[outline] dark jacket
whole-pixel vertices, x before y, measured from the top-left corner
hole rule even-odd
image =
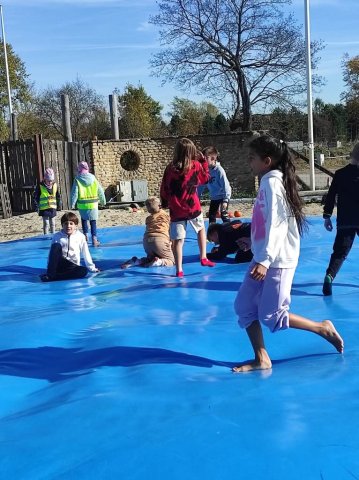
[[[236,253],[235,262],[239,263],[248,262],[252,259],[253,255],[250,249],[245,252],[239,249],[237,242],[240,239],[246,237],[250,238],[251,234],[251,223],[243,223],[238,220],[230,222],[226,222],[218,225],[218,250],[212,253],[208,253],[207,256],[210,260],[218,260],[223,259],[230,254]]]
[[[34,206],[35,210],[37,210],[40,216],[48,217],[52,218],[56,216],[57,211],[61,211],[62,205],[60,193],[58,187],[56,193],[56,198],[57,208],[50,208],[43,210],[39,210],[39,205],[41,193],[40,185],[44,186],[48,191],[51,195],[53,192],[53,187],[49,188],[45,183],[46,182],[42,181],[39,183],[41,184],[36,186],[33,196]]]
[[[352,227],[359,228],[359,167],[353,164],[349,164],[343,168],[339,169],[335,172],[334,177],[325,200],[323,216],[324,218],[328,218],[332,215],[336,199],[337,199],[337,228],[348,228]]]

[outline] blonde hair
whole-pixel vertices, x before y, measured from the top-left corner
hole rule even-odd
[[[186,138],[182,138],[178,140],[175,146],[172,164],[177,169],[183,172],[187,172],[191,168],[192,164],[192,160],[195,160],[197,154],[197,150],[195,145],[190,139]]]
[[[154,213],[158,213],[161,205],[160,200],[158,197],[150,197],[145,201],[145,205],[149,213],[153,214]]]

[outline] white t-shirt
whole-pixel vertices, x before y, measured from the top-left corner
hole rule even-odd
[[[286,193],[282,182],[283,174],[278,170],[271,170],[261,178],[260,186],[254,206],[251,228],[251,237],[253,257],[255,262],[261,264],[266,267],[281,268],[295,268],[298,262],[300,247],[300,236],[296,220],[294,216],[291,212],[286,199]]]
[[[81,253],[83,257],[86,265],[86,266],[90,272],[95,272],[96,270],[95,264],[93,263],[91,255],[84,234],[77,230],[72,234],[68,235],[62,231],[55,233],[52,240],[52,244],[57,243],[61,245],[63,256],[74,263],[80,266]]]

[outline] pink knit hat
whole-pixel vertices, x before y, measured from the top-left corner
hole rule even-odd
[[[88,173],[89,171],[89,167],[87,162],[85,161],[81,161],[78,165],[78,173],[80,174],[84,173]]]
[[[44,174],[44,179],[48,181],[54,181],[55,178],[53,169],[49,167],[50,168],[46,168]]]

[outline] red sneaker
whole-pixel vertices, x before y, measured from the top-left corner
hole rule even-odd
[[[181,278],[185,277],[184,276],[184,272],[182,271],[178,271],[180,272],[176,272],[176,277]]]
[[[216,264],[208,259],[207,258],[203,258],[202,260],[201,258],[201,265],[203,266],[214,267]]]

